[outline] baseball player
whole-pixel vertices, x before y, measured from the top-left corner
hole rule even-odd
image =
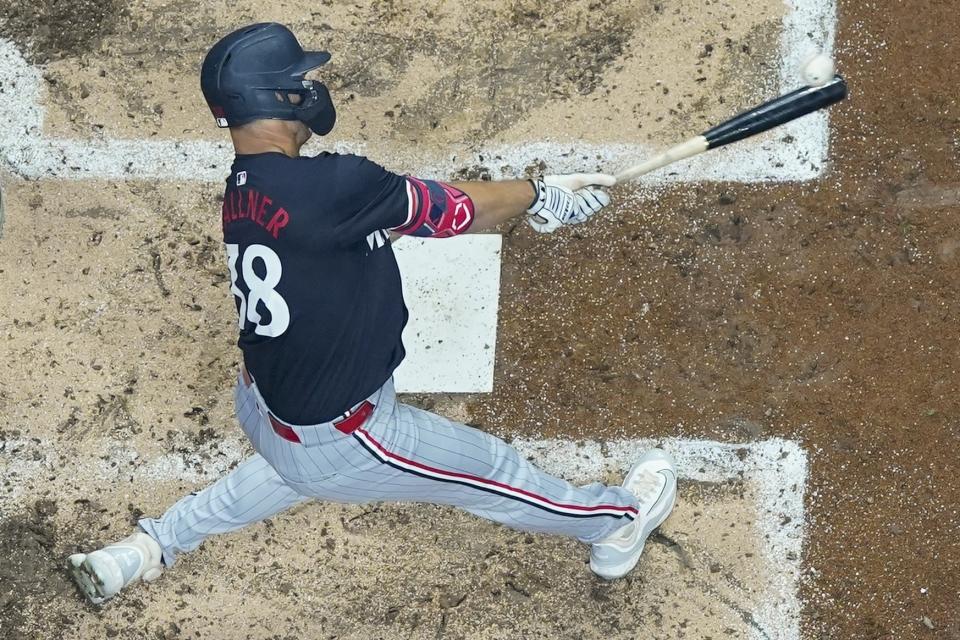
[[[249,25],[228,35],[211,47],[201,67],[201,88],[219,127],[229,128],[237,154],[227,181],[221,215],[231,291],[235,298],[243,363],[235,388],[235,413],[256,452],[215,484],[180,499],[160,517],[141,519],[137,533],[94,552],[69,556],[68,567],[89,600],[100,604],[134,581],[154,579],[213,534],[229,532],[270,517],[311,498],[348,503],[411,501],[451,505],[519,530],[571,536],[591,545],[590,568],[606,580],[622,577],[636,565],[648,535],[668,517],[676,498],[676,469],[668,454],[654,448],[637,461],[621,486],[576,486],[538,470],[506,443],[490,435],[397,401],[391,376],[404,357],[401,333],[408,319],[390,233],[440,239],[489,229],[524,213],[541,233],[586,221],[610,202],[600,186],[611,186],[616,179],[602,174],[575,174],[528,180],[451,183],[397,175],[362,157],[329,153],[301,157],[300,149],[313,133],[326,136],[333,128],[337,115],[327,87],[305,75],[329,61],[330,53],[304,51],[291,31],[277,23]]]

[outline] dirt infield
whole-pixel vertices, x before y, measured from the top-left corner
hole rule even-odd
[[[542,238],[522,225],[505,227],[495,392],[476,396],[414,396],[410,400],[500,434],[580,440],[678,436],[744,443],[777,436],[798,441],[811,456],[802,580],[802,638],[960,639],[960,328],[960,110],[951,87],[960,72],[952,2],[919,0],[908,7],[839,2],[838,64],[852,86],[851,99],[832,112],[830,170],[815,183],[675,185],[651,193],[617,187],[614,209],[591,225]],[[579,544],[508,531],[446,509],[430,507],[307,505],[252,529],[211,541],[150,587],[137,588],[101,612],[83,604],[60,567],[65,554],[124,535],[136,520],[214,478],[246,451],[233,422],[229,386],[239,361],[232,334],[233,312],[218,236],[218,184],[135,181],[27,179],[1,164],[6,218],[0,242],[0,465],[0,634],[5,638],[493,638],[784,638],[753,619],[775,567],[760,557],[753,488],[742,482],[683,484],[681,505],[632,577],[611,585],[592,579]],[[783,2],[567,2],[516,1],[320,3],[314,11],[271,1],[228,3],[0,0],[0,37],[11,39],[45,73],[45,133],[60,138],[215,139],[196,85],[196,65],[209,43],[233,24],[274,18],[290,24],[306,45],[317,41],[338,55],[328,72],[343,117],[336,135],[389,155],[414,146],[435,149],[544,139],[661,144],[698,130],[769,92]],[[559,265],[564,277],[544,278],[544,265]]]
[[[656,3],[571,1],[559,12],[544,2],[374,2],[339,6],[333,10],[291,12],[283,2],[175,3],[140,0],[118,12],[107,5],[96,32],[91,25],[88,37],[61,52],[39,40],[31,49],[35,58],[50,58],[45,75],[49,92],[47,126],[50,134],[85,137],[98,133],[136,137],[211,138],[210,118],[197,88],[196,64],[210,42],[243,21],[282,20],[304,41],[337,54],[322,75],[340,99],[341,115],[335,138],[375,142],[381,154],[390,146],[408,147],[500,142],[511,143],[555,137],[588,142],[663,141],[679,129],[690,131],[761,94],[769,80],[768,53],[775,45],[783,4],[774,0],[751,3],[719,2],[705,8],[690,0]],[[43,29],[44,21],[28,22],[36,8],[21,7],[21,33],[35,35]],[[597,103],[613,108],[598,118]],[[685,75],[673,73],[678,66],[691,71]]]

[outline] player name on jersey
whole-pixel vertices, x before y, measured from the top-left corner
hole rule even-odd
[[[252,189],[241,188],[236,190],[227,190],[222,207],[222,218],[224,230],[228,223],[244,219],[250,220],[263,227],[275,238],[279,238],[279,231],[288,225],[290,218],[289,214],[283,207],[275,206],[272,199]]]

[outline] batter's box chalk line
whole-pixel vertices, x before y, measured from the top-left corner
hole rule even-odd
[[[762,573],[768,582],[757,586],[756,593],[762,594],[762,601],[753,605],[749,630],[753,640],[800,640],[801,602],[799,598],[800,564],[806,532],[804,501],[808,472],[808,455],[795,440],[773,439],[745,444],[732,444],[690,439],[633,439],[602,442],[520,438],[511,441],[521,454],[546,471],[580,484],[601,480],[611,474],[621,477],[644,451],[659,445],[676,458],[681,481],[711,483],[742,482],[756,501],[752,506],[760,553],[755,561],[773,569]],[[98,448],[104,454],[95,461],[81,459],[55,442],[36,439],[0,440],[0,485],[13,488],[0,496],[0,521],[16,512],[31,498],[27,492],[34,483],[68,482],[74,491],[83,486],[123,488],[136,484],[188,483],[200,487],[221,477],[249,454],[248,443],[239,436],[197,447],[191,452],[145,457],[128,441],[104,440]]]
[[[670,452],[676,459],[681,481],[719,483],[735,480],[750,485],[758,500],[754,506],[761,560],[774,569],[766,575],[768,583],[758,586],[757,592],[765,595],[751,612],[750,632],[752,640],[800,640],[800,618],[802,606],[799,596],[800,566],[806,530],[804,499],[808,470],[807,452],[796,442],[783,439],[773,439],[747,444],[730,444],[704,440],[671,439],[638,439],[601,442],[594,441],[538,440],[519,438],[510,443],[544,470],[577,483],[596,481],[611,471],[618,477],[627,471],[643,452],[653,447],[660,447]]]
[[[37,178],[110,179],[155,179],[177,181],[221,181],[228,170],[233,152],[226,142],[196,141],[103,139],[79,140],[46,137],[43,126],[42,81],[40,69],[29,64],[11,41],[0,39],[0,159],[21,176]],[[708,181],[768,182],[813,180],[820,175],[828,156],[829,130],[827,113],[818,112],[783,126],[776,135],[731,145],[644,178],[645,183]],[[503,166],[518,168],[545,161],[551,172],[578,171],[593,163],[607,170],[627,167],[656,150],[638,144],[573,144],[544,141],[531,143],[442,152],[389,153],[370,143],[338,142],[333,150],[371,155],[394,170],[434,177],[448,176],[464,166],[484,165],[484,159],[495,158],[497,166],[488,167],[492,177],[499,178]],[[784,0],[788,7],[782,22],[777,75],[768,88],[771,95],[798,88],[798,69],[811,50],[833,51],[836,21],[836,0]],[[781,141],[788,136],[794,140],[790,145]]]

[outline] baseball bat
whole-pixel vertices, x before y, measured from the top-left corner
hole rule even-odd
[[[743,112],[697,136],[670,148],[662,153],[616,175],[618,183],[630,180],[683,159],[753,136],[841,101],[847,96],[847,85],[842,76],[836,75],[832,81],[820,86],[807,86],[766,102],[750,110]]]

